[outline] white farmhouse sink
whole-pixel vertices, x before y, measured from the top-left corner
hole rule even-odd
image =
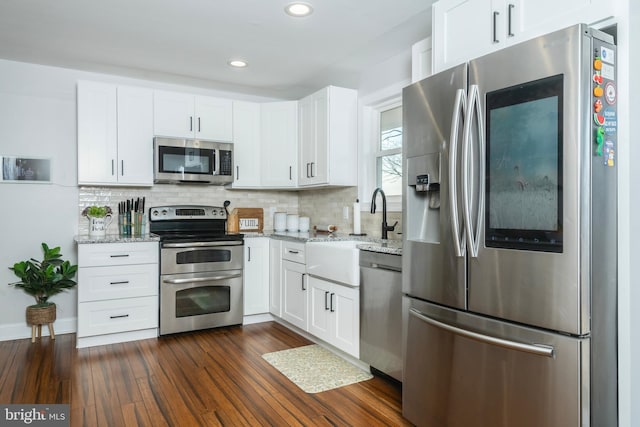
[[[323,241],[321,242],[307,242],[305,251],[306,253],[306,270],[308,274],[322,278],[351,286],[359,286],[359,251],[356,246],[367,242],[359,241]]]

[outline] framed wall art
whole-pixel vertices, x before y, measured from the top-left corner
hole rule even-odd
[[[51,158],[45,158],[23,157],[11,156],[0,156],[2,167],[2,173],[0,177],[0,182],[46,183],[51,183]]]

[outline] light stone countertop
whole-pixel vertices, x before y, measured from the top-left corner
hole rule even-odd
[[[245,238],[260,237],[267,237],[275,239],[299,242],[302,243],[313,242],[336,241],[362,241],[362,245],[357,245],[357,249],[373,252],[385,253],[395,255],[402,255],[402,240],[388,240],[363,236],[354,236],[342,233],[334,233],[298,232],[272,232],[254,233],[244,233]]]
[[[78,235],[74,236],[74,241],[78,244],[89,244],[112,243],[129,243],[152,242],[159,242],[160,237],[154,234],[147,234],[140,236],[122,236],[118,234],[108,234],[104,237],[91,237],[87,235]]]

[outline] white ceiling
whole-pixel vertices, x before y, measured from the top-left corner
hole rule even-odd
[[[411,44],[431,34],[431,0],[307,0],[314,8],[314,14],[305,18],[293,18],[284,13],[287,0],[0,0],[0,58],[28,62],[248,93],[287,99],[298,98],[329,84],[357,87],[361,73],[370,67],[410,48]],[[249,62],[248,69],[231,69],[226,61],[239,56]]]

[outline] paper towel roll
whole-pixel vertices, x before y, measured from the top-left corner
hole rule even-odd
[[[355,203],[353,205],[353,235],[357,235],[361,234],[361,217],[360,204],[358,198]]]

